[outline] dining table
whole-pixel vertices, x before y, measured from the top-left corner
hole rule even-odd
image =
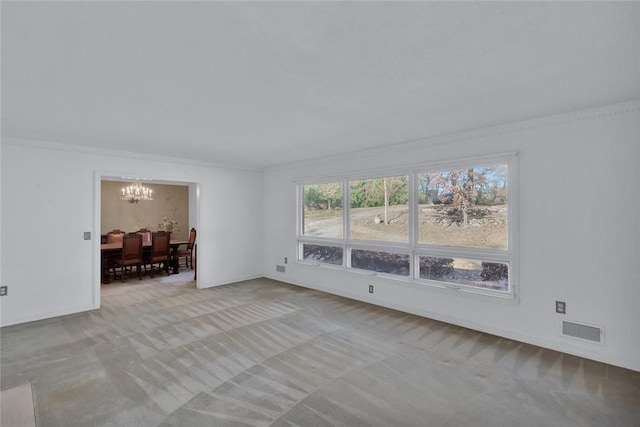
[[[110,283],[111,277],[110,279],[109,264],[107,260],[117,258],[121,256],[122,248],[122,242],[118,242],[114,243],[101,243],[101,261],[102,283]],[[190,242],[187,240],[170,240],[170,246],[171,250],[170,255],[169,265],[172,270],[173,274],[178,274],[179,272],[178,248],[182,245],[186,245]],[[146,251],[150,251],[152,246],[151,242],[143,242],[143,253]]]

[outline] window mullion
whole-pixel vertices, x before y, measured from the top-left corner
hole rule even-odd
[[[343,238],[345,245],[348,245],[350,238],[350,223],[351,195],[350,184],[349,180],[344,179],[343,184]]]
[[[329,182],[311,183],[299,187],[297,223],[299,248],[308,264],[316,260],[326,266],[337,260],[340,246],[342,253],[342,268],[400,278],[404,281],[465,289],[488,294],[494,293],[515,295],[517,278],[517,171],[515,158],[483,158],[452,162],[447,166],[431,164],[384,175],[365,174],[362,178],[344,177]],[[337,194],[328,186],[342,184],[342,211],[340,216],[331,200],[336,200]],[[329,210],[319,212],[327,206],[317,195],[329,200]],[[385,222],[380,225],[383,209]],[[342,218],[341,229],[336,223]],[[384,202],[379,201],[384,190]]]
[[[411,171],[408,176],[409,194],[409,198],[408,202],[409,206],[409,237],[410,259],[410,266],[411,278],[414,279],[419,276],[416,275],[416,265],[417,265],[415,253],[415,247],[418,240],[418,209],[417,186],[415,176],[415,172]]]
[[[344,179],[343,182],[343,268],[350,268],[350,255],[351,249],[349,244],[350,238],[350,223],[349,223],[351,204],[350,200],[351,194],[350,187],[348,179]]]

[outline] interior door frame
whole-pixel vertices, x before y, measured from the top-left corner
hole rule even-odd
[[[186,177],[166,176],[155,174],[145,174],[141,177],[139,173],[134,172],[112,171],[96,170],[94,174],[94,201],[93,244],[92,246],[94,254],[93,263],[93,303],[94,309],[99,309],[101,305],[101,278],[102,274],[101,267],[100,239],[101,233],[101,197],[102,181],[119,181],[126,182],[137,181],[156,184],[175,185],[185,185],[189,187],[189,227],[195,227],[198,231],[200,222],[200,181],[191,177]],[[195,270],[196,283],[200,283],[200,275],[198,269]],[[191,218],[195,218],[195,224],[191,223]],[[192,200],[192,196],[195,196],[195,200]]]

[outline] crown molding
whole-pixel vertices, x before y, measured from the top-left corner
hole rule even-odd
[[[614,116],[620,116],[640,111],[640,100],[633,100],[627,102],[609,105],[605,106],[546,116],[498,125],[484,128],[429,137],[395,143],[376,148],[355,151],[347,153],[316,158],[312,160],[291,163],[265,168],[265,172],[288,170],[311,165],[321,162],[328,162],[338,160],[361,160],[365,158],[376,157],[395,153],[399,150],[410,150],[428,147],[437,147],[510,134],[522,133],[584,121],[594,121]]]
[[[226,165],[189,159],[176,157],[161,156],[152,154],[112,150],[90,147],[64,144],[52,142],[15,137],[3,136],[1,141],[2,145],[41,150],[80,154],[94,156],[104,158],[112,158],[162,162],[192,166],[240,171],[255,172],[263,172],[260,169]]]
[[[251,172],[260,172],[288,170],[324,162],[339,160],[360,160],[394,153],[398,150],[408,150],[454,144],[498,136],[527,132],[584,121],[593,121],[614,116],[620,116],[640,111],[640,100],[633,100],[627,102],[600,107],[553,115],[504,124],[468,131],[404,141],[366,150],[360,150],[342,154],[319,157],[309,160],[268,167],[263,169],[234,166],[183,158],[162,156],[144,153],[110,150],[98,148],[65,144],[7,136],[2,137],[1,145],[14,146],[35,149],[92,155],[104,158],[124,158],[128,159],[176,163],[192,166]]]

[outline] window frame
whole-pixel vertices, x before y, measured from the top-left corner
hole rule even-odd
[[[518,259],[518,158],[517,153],[504,153],[487,156],[479,156],[447,161],[419,164],[402,168],[395,168],[372,170],[348,174],[305,179],[295,181],[297,190],[297,262],[303,265],[340,270],[351,273],[378,276],[414,285],[480,295],[517,302],[519,297]],[[417,180],[419,174],[451,170],[493,166],[506,165],[507,196],[506,200],[507,214],[507,249],[500,249],[437,245],[419,242],[419,210]],[[407,176],[409,189],[408,200],[408,242],[404,242],[352,239],[350,226],[351,196],[351,181],[389,177],[393,176]],[[509,285],[508,291],[484,288],[471,285],[459,284],[420,278],[420,256],[459,258],[488,262],[504,263],[508,265]],[[304,186],[330,182],[342,182],[343,191],[342,214],[343,239],[304,235]],[[409,276],[403,276],[360,269],[351,266],[351,249],[409,254]],[[343,252],[342,266],[303,260],[303,244],[341,247]]]

